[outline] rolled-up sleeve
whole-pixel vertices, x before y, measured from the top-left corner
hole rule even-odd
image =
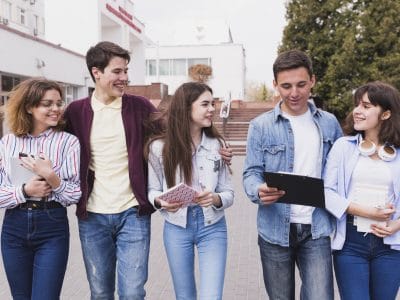
[[[261,138],[262,134],[259,129],[254,123],[250,123],[247,139],[247,152],[244,166],[243,175],[243,184],[245,192],[249,198],[252,202],[260,204],[260,200],[258,194],[258,187],[264,182],[264,160],[263,153],[261,145]]]
[[[65,147],[68,147],[67,154],[65,158],[62,162],[61,168],[59,172],[59,176],[61,180],[60,186],[53,190],[54,196],[56,201],[60,203],[64,206],[68,206],[77,203],[80,199],[81,195],[80,182],[80,146],[79,142],[77,138],[71,135],[71,142]]]
[[[324,181],[325,193],[326,207],[328,211],[334,215],[337,219],[341,219],[345,213],[350,203],[349,199],[344,197],[345,193],[345,186],[346,186],[344,174],[344,164],[346,163],[344,160],[344,155],[347,155],[344,152],[344,139],[339,139],[333,146],[331,150],[328,155],[323,177]]]
[[[162,149],[161,145],[158,141],[154,141],[150,146],[148,161],[148,198],[151,204],[154,206],[154,202],[155,198],[162,194],[163,190],[163,167],[161,159]]]
[[[216,210],[220,210],[225,209],[229,207],[233,204],[234,198],[234,191],[232,183],[231,176],[225,163],[224,163],[221,171],[219,174],[218,179],[218,183],[215,190],[221,198],[222,206],[217,208],[215,207]]]

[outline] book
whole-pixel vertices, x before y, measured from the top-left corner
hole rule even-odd
[[[38,175],[35,174],[35,173],[21,165],[21,160],[17,157],[11,157],[10,160],[10,166],[11,164],[10,173],[10,179],[12,184],[17,186],[21,185],[25,183],[33,177]],[[43,198],[35,197],[30,197],[29,200],[41,201],[42,199]]]
[[[193,203],[197,193],[197,191],[184,183],[181,183],[169,189],[157,197],[160,198],[160,199],[169,203],[181,203],[185,206],[189,205],[189,204]]]
[[[388,200],[388,187],[384,186],[368,184],[357,184],[355,187],[355,198],[353,202],[372,207],[380,207],[384,208]],[[363,217],[359,216],[354,216],[354,225],[357,226],[357,232],[372,232],[371,225],[374,224],[378,224],[385,225],[387,222],[381,222]]]

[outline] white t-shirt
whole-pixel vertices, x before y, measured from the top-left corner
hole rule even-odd
[[[381,160],[374,160],[369,157],[367,157],[360,155],[356,165],[353,171],[351,180],[349,188],[348,198],[353,202],[356,197],[357,188],[364,186],[379,188],[387,190],[387,197],[386,202],[391,202],[394,197],[393,184],[392,175],[389,167],[387,163]]]
[[[309,109],[303,115],[294,116],[284,113],[282,115],[290,121],[290,122],[294,137],[294,161],[293,174],[302,175],[320,178],[321,170],[321,163],[320,159],[321,143],[322,143],[319,132]],[[291,204],[290,223],[312,224],[312,215],[314,208],[309,206],[297,205]]]

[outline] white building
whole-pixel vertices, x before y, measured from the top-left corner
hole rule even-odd
[[[8,92],[17,84],[21,81],[28,78],[41,76],[57,81],[63,86],[65,93],[65,99],[67,102],[77,98],[88,94],[88,86],[91,85],[89,78],[89,74],[86,69],[84,56],[72,51],[50,43],[44,40],[44,0],[0,0],[0,39],[1,43],[0,52],[0,105],[3,105],[7,98]]]
[[[133,15],[134,7],[133,1],[128,0],[45,0],[46,39],[56,44],[61,44],[62,46],[84,55],[90,47],[103,40],[114,42],[131,51],[131,60],[128,73],[130,80],[130,84],[144,84],[145,80],[145,70],[144,45],[147,41],[144,31],[144,24]]]
[[[65,100],[68,102],[88,95],[93,83],[86,66],[85,55],[87,50],[101,40],[107,40],[115,42],[132,52],[132,59],[130,65],[130,76],[131,84],[143,84],[145,79],[144,44],[146,40],[144,33],[144,25],[132,15],[133,3],[129,0],[101,0],[97,1],[59,0],[0,0],[0,108],[7,100],[9,91],[22,80],[32,77],[42,76],[57,81],[63,86],[65,93]]]
[[[168,85],[170,94],[174,93],[177,87],[184,82],[189,81],[188,72],[189,67],[195,64],[205,64],[211,66],[213,71],[212,77],[208,83],[213,88],[214,96],[223,99],[244,99],[245,81],[246,68],[245,61],[245,52],[243,45],[234,43],[228,26],[222,22],[216,21],[193,21],[191,25],[186,20],[184,24],[177,23],[168,25],[172,32],[163,34],[168,40],[159,41],[155,44],[146,48],[146,85],[155,82],[160,82]]]
[[[0,24],[8,25],[13,28],[25,33],[42,38],[44,37],[45,24],[44,23],[44,12],[43,1],[37,0],[0,0]]]

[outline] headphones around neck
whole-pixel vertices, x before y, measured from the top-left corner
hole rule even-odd
[[[360,152],[363,156],[370,156],[376,153],[381,160],[388,162],[394,160],[397,154],[395,147],[386,143],[382,146],[380,146],[378,150],[376,144],[371,141],[367,140],[361,140],[358,145],[358,148]]]

